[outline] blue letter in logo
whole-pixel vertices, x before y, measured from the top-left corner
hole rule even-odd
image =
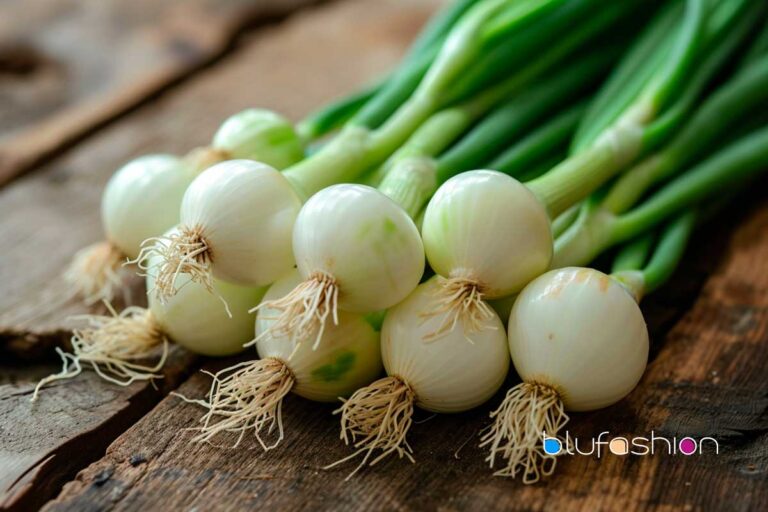
[[[545,436],[543,443],[544,450],[546,454],[551,455],[557,455],[561,450],[561,443],[559,439]]]

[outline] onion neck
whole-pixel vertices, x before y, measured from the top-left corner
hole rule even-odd
[[[413,220],[417,216],[437,188],[437,176],[436,165],[433,159],[422,157],[412,157],[404,159],[397,164],[386,175],[378,189],[384,194],[401,206]]]
[[[550,218],[554,218],[590,194],[620,171],[642,151],[642,124],[628,116],[615,124],[598,139],[592,147],[568,159],[549,172],[526,184],[539,199],[548,211]]]

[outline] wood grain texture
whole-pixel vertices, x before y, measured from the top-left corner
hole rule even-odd
[[[67,316],[84,313],[83,305],[71,296],[60,276],[77,249],[101,239],[99,204],[102,189],[110,176],[120,164],[139,155],[154,152],[182,153],[207,142],[222,119],[246,107],[267,106],[296,119],[316,106],[382,75],[397,62],[408,42],[437,3],[433,0],[369,2],[345,2],[340,11],[329,8],[314,9],[279,27],[260,31],[226,62],[201,74],[198,79],[138,110],[122,122],[105,130],[43,169],[0,189],[0,237],[8,245],[0,263],[0,349],[24,357],[33,357],[70,337]],[[141,295],[139,281],[133,297]]]
[[[361,472],[348,483],[343,479],[353,466],[325,471],[323,466],[351,453],[338,439],[338,419],[331,415],[332,408],[291,396],[284,405],[285,444],[265,454],[252,439],[248,450],[189,443],[192,433],[183,429],[196,426],[203,409],[170,396],[111,445],[105,457],[79,474],[45,510],[70,511],[89,509],[134,510],[144,508],[226,510],[262,507],[280,510],[657,510],[761,510],[768,501],[768,380],[765,376],[768,357],[768,274],[764,271],[768,255],[768,200],[761,194],[753,194],[739,210],[733,210],[694,241],[685,266],[663,290],[649,298],[645,306],[654,345],[654,357],[640,385],[627,399],[605,410],[573,415],[567,430],[585,441],[605,430],[613,436],[662,436],[672,438],[713,436],[719,443],[719,454],[709,447],[700,455],[617,456],[610,454],[561,458],[555,476],[535,486],[492,476],[476,446],[478,433],[487,423],[487,413],[502,397],[498,396],[488,405],[464,414],[435,416],[420,412],[408,440],[415,450],[416,465],[394,458]],[[178,389],[182,394],[195,398],[205,396],[209,383],[207,376],[195,374]],[[129,460],[139,453],[146,461],[134,466]],[[232,443],[233,439],[221,438],[220,444]]]
[[[42,365],[26,368],[24,374],[0,381],[0,488],[0,510],[31,510],[39,507],[58,493],[63,483],[69,481],[80,469],[100,456],[111,441],[151,409],[169,390],[174,388],[196,358],[177,348],[172,353],[164,371],[165,378],[157,381],[155,386],[148,382],[136,383],[126,388],[104,384],[95,373],[89,371],[72,381],[56,383],[42,390],[37,402],[31,403],[30,398],[38,379],[60,370],[55,365]],[[0,374],[11,375],[11,369],[0,365]]]
[[[95,2],[86,0],[6,0],[0,4],[0,151],[0,184],[33,167],[52,154],[222,55],[244,28],[282,17],[299,7],[318,0],[230,0],[223,2],[212,0],[103,0]]]

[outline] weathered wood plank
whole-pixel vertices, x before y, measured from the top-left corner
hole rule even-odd
[[[406,44],[436,5],[433,0],[395,0],[358,2],[349,0],[306,14],[252,37],[234,57],[199,78],[128,116],[123,122],[106,129],[40,171],[19,180],[0,190],[0,236],[9,246],[0,263],[0,325],[0,344],[29,343],[42,348],[44,339],[58,344],[70,336],[66,315],[84,312],[77,302],[67,300],[67,291],[58,277],[76,249],[99,238],[98,198],[104,183],[120,162],[150,151],[181,152],[205,142],[222,118],[247,106],[267,105],[296,118],[321,102],[356,87],[393,66],[403,52]],[[0,508],[29,509],[52,497],[62,482],[103,454],[106,445],[144,414],[174,383],[180,374],[195,367],[191,357],[179,349],[158,394],[148,385],[135,385],[128,389],[105,384],[89,372],[73,381],[46,388],[34,409],[27,402],[35,381],[57,367],[51,366],[31,367],[22,372],[0,366]],[[109,470],[96,479],[106,484]],[[141,456],[128,462],[142,466]]]
[[[350,466],[325,472],[321,467],[351,453],[338,439],[338,420],[330,415],[332,407],[291,397],[284,406],[285,443],[271,452],[190,444],[191,433],[180,429],[196,426],[202,409],[170,396],[111,445],[104,458],[79,474],[45,510],[52,511],[81,510],[86,507],[131,510],[142,508],[228,510],[253,507],[296,510],[760,510],[768,501],[768,390],[765,363],[768,358],[768,274],[764,271],[768,255],[768,200],[764,197],[751,197],[752,211],[732,211],[705,235],[696,237],[685,266],[674,280],[646,304],[656,355],[639,387],[627,399],[610,408],[587,414],[573,414],[568,430],[585,442],[605,430],[613,436],[672,436],[715,437],[720,445],[719,455],[708,449],[701,455],[687,456],[658,453],[652,456],[573,456],[560,459],[556,476],[536,486],[523,486],[520,482],[492,477],[476,445],[478,431],[485,425],[490,405],[468,413],[430,418],[423,412],[409,439],[418,463],[393,459],[365,470],[347,483],[343,481]],[[189,397],[203,397],[210,379],[197,373],[178,389]],[[129,463],[134,454],[141,454],[146,461],[137,467]]]
[[[138,1],[104,0],[97,2],[66,0],[30,2],[26,0],[8,0],[0,4],[0,168],[0,184],[29,169],[77,139],[130,109],[164,88],[188,75],[223,54],[244,28],[284,16],[299,7],[317,0],[238,0],[223,2],[212,0],[142,0]]]
[[[26,368],[23,375],[18,375],[10,382],[0,381],[0,488],[0,510],[30,510],[38,508],[57,493],[81,468],[100,457],[111,441],[145,414],[171,389],[175,387],[194,361],[194,357],[180,349],[174,350],[164,371],[165,378],[156,381],[156,387],[149,383],[136,383],[126,388],[104,385],[94,373],[88,371],[73,381],[54,384],[44,390],[37,402],[31,403],[30,398],[38,379],[60,370],[55,365],[43,365]],[[11,372],[11,368],[0,366],[0,375]]]
[[[297,16],[298,22],[259,32],[237,55],[176,93],[146,106],[120,124],[106,130],[40,171],[0,190],[0,236],[7,246],[0,264],[0,349],[27,356],[69,337],[68,315],[84,313],[82,305],[71,297],[60,276],[76,250],[101,238],[98,209],[102,188],[113,171],[125,160],[149,152],[183,152],[208,141],[221,119],[248,106],[267,106],[296,119],[322,102],[369,81],[393,66],[436,2],[431,0],[378,2],[370,0],[355,7],[345,4],[338,12],[328,8]],[[358,27],[355,16],[368,21]]]

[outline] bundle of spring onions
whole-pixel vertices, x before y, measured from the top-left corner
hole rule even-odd
[[[112,299],[120,288],[119,264],[128,257],[146,275],[150,306],[86,318],[90,327],[75,331],[72,354],[61,352],[65,368],[42,382],[75,376],[86,361],[102,376],[120,384],[159,376],[169,341],[204,355],[227,355],[255,345],[259,357],[217,372],[207,398],[184,398],[206,409],[194,440],[205,442],[234,432],[237,445],[250,433],[265,450],[285,439],[282,400],[291,392],[310,400],[333,401],[340,397],[341,437],[354,451],[332,466],[359,459],[352,474],[393,454],[416,460],[408,439],[415,407],[437,413],[463,412],[489,401],[504,384],[511,366],[520,378],[493,413],[479,443],[497,474],[533,482],[554,471],[556,459],[543,450],[543,435],[557,437],[571,412],[607,407],[633,391],[647,364],[649,338],[638,301],[667,280],[682,257],[693,227],[707,220],[707,211],[768,167],[768,7],[750,0],[624,0],[456,0],[435,17],[418,38],[398,68],[376,85],[329,105],[294,126],[270,111],[246,110],[223,123],[210,146],[181,159],[167,155],[142,157],[119,171],[105,190],[102,215],[108,241],[77,256],[70,274],[87,300]],[[613,268],[607,273],[586,266],[618,247]],[[165,194],[165,204],[156,206],[153,194]]]

